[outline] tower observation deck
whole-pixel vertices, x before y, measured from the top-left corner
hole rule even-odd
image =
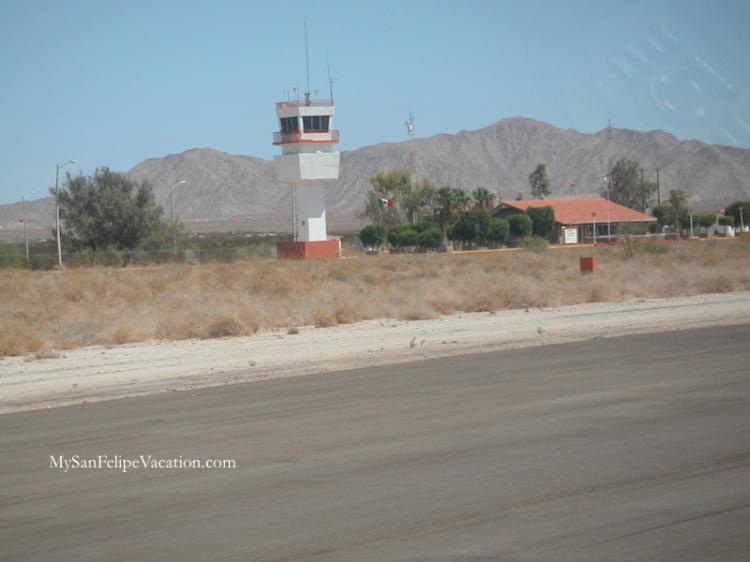
[[[282,101],[275,104],[280,130],[273,133],[273,144],[281,147],[282,153],[274,157],[274,163],[278,178],[291,186],[293,213],[293,240],[279,243],[277,250],[279,257],[298,258],[335,258],[339,253],[339,240],[328,240],[326,227],[325,188],[326,184],[339,178],[340,153],[333,148],[339,140],[338,130],[333,129],[334,106],[332,100],[311,100],[307,94],[302,101]]]

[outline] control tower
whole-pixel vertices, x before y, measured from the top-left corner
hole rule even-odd
[[[277,255],[281,258],[306,259],[335,259],[341,253],[338,239],[328,240],[326,226],[325,193],[326,184],[338,178],[340,154],[334,149],[339,140],[338,131],[332,128],[334,112],[333,100],[312,100],[307,92],[303,100],[277,102],[276,113],[281,129],[273,135],[273,144],[281,147],[282,154],[274,157],[274,164],[278,178],[291,186],[293,211],[293,240],[278,242]]]

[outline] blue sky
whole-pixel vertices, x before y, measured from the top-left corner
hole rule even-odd
[[[13,202],[29,191],[43,192],[54,183],[55,164],[76,158],[74,170],[88,174],[101,165],[125,172],[143,159],[204,147],[270,159],[277,151],[270,143],[275,129],[274,102],[305,82],[304,19],[308,21],[312,89],[327,97],[326,56],[335,79],[336,127],[340,129],[343,151],[378,142],[405,140],[404,120],[413,109],[418,137],[481,128],[505,117],[524,116],[587,132],[601,130],[610,118],[615,127],[666,130],[679,137],[750,148],[749,1],[462,1],[234,1],[0,0],[0,203]]]

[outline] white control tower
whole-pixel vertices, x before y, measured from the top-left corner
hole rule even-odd
[[[312,100],[307,92],[304,100],[277,102],[276,112],[281,129],[274,133],[273,144],[281,146],[282,154],[273,158],[278,178],[292,187],[293,221],[294,240],[281,242],[277,246],[277,256],[285,258],[312,259],[316,258],[333,259],[339,255],[339,241],[327,239],[325,201],[325,187],[328,182],[338,179],[340,154],[333,149],[339,138],[338,131],[332,128],[334,112],[333,100]]]

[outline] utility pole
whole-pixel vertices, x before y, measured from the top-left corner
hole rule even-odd
[[[56,238],[58,257],[58,266],[61,270],[63,266],[62,256],[60,225],[60,209],[59,186],[59,173],[60,169],[69,164],[77,164],[76,160],[69,160],[62,164],[57,164],[56,167],[55,190],[56,210]]]
[[[660,168],[656,168],[656,175],[657,195],[657,206],[661,206],[660,187],[660,178],[659,174],[660,172]]]
[[[172,229],[173,253],[175,256],[177,253],[176,226],[176,222],[174,212],[174,189],[180,185],[187,183],[187,180],[181,180],[176,183],[170,187],[170,220]]]
[[[644,187],[644,170],[642,167],[640,170],[641,196],[641,212],[645,212],[646,203],[646,199]]]

